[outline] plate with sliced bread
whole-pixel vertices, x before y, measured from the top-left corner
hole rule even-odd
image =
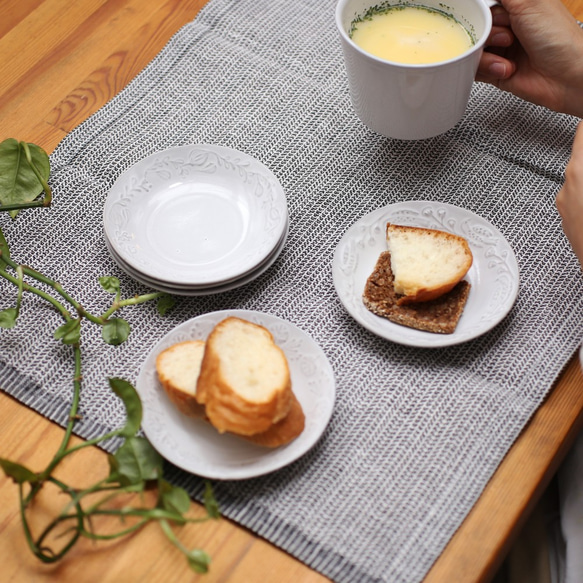
[[[311,337],[292,324],[273,315],[248,310],[227,310],[200,315],[176,327],[155,345],[141,368],[136,387],[143,403],[143,430],[152,444],[163,457],[180,468],[205,478],[223,480],[242,480],[272,472],[292,463],[311,449],[321,437],[331,417],[335,399],[335,382],[332,368],[324,353]]]
[[[519,288],[519,268],[514,252],[502,233],[487,220],[470,211],[450,204],[431,201],[413,201],[389,205],[364,216],[349,228],[339,243],[334,255],[332,267],[335,288],[344,307],[356,321],[373,333],[400,344],[427,348],[449,346],[472,340],[489,331],[506,317],[515,303]]]

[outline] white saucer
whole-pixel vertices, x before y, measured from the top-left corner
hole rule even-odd
[[[197,296],[212,295],[232,290],[247,284],[261,275],[275,263],[285,246],[289,229],[289,223],[286,221],[286,228],[280,241],[269,257],[265,260],[255,269],[238,278],[216,286],[199,286],[167,285],[162,282],[152,279],[136,270],[129,265],[120,257],[116,253],[108,239],[106,233],[104,236],[106,245],[112,257],[119,267],[123,270],[131,277],[142,284],[160,291],[174,295],[191,296],[189,297]]]
[[[120,258],[135,270],[167,285],[205,286],[218,285],[237,278],[254,269],[270,256],[282,238],[287,222],[286,198],[280,183],[270,170],[249,155],[224,147],[203,144],[176,147],[152,155],[138,162],[119,177],[108,194],[104,209],[104,228],[110,244]]]
[[[477,337],[494,327],[508,314],[516,299],[519,287],[519,274],[518,265],[513,251],[503,235],[490,223],[472,212],[449,204],[426,201],[416,201],[393,204],[373,212],[360,219],[345,233],[336,250],[333,260],[333,278],[337,293],[346,310],[358,322],[370,331],[382,337],[400,344],[422,347],[439,347],[462,343]],[[372,272],[380,253],[387,249],[385,230],[387,221],[398,224],[437,229],[463,236],[467,239],[473,254],[474,262],[466,277],[471,285],[470,295],[454,334],[436,334],[417,330],[396,324],[367,310],[362,302],[362,295],[367,279]]]
[[[143,429],[155,449],[170,462],[187,471],[210,479],[231,480],[247,479],[280,469],[301,457],[316,443],[324,431],[332,414],[335,398],[335,383],[332,367],[320,347],[305,333],[290,323],[268,314],[242,310],[229,310],[205,314],[183,323],[167,334],[155,345],[141,368],[136,387],[143,404]],[[220,435],[210,424],[202,420],[190,418],[180,413],[167,397],[158,380],[155,365],[157,355],[172,344],[189,339],[205,339],[216,324],[228,316],[236,316],[264,326],[270,330],[276,342],[283,350],[289,363],[293,390],[301,404],[306,417],[305,430],[288,445],[274,449],[264,448],[227,434]]]

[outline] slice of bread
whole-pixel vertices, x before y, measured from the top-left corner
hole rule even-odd
[[[388,223],[386,230],[387,243],[391,258],[391,267],[394,278],[394,288],[397,295],[396,302],[400,305],[418,302],[424,302],[437,298],[453,289],[466,274],[472,265],[473,257],[467,241],[462,237],[439,230],[397,225]]]
[[[209,421],[205,411],[205,406],[199,403],[196,397],[196,387],[205,348],[205,342],[200,340],[182,342],[174,345],[159,354],[156,363],[157,372],[162,386],[170,399],[182,413],[190,417],[200,418]],[[271,425],[266,431],[247,436],[237,435],[243,439],[262,446],[272,448],[287,444],[301,434],[305,426],[305,416],[301,405],[292,391],[290,409],[285,418]]]
[[[449,334],[454,332],[461,316],[469,294],[470,288],[469,282],[463,280],[456,284],[453,289],[437,298],[428,301],[405,304],[399,304],[397,295],[394,288],[394,279],[391,264],[391,255],[389,251],[384,251],[380,256],[373,272],[367,280],[363,294],[363,302],[367,309],[379,316],[385,317],[392,322],[420,330],[436,333]]]
[[[228,431],[242,435],[251,435],[264,432],[287,416],[290,410],[292,400],[291,379],[288,364],[283,352],[275,343],[272,335],[266,328],[236,317],[229,317],[217,324],[208,337],[197,385],[197,400],[204,405],[209,421],[221,432]]]
[[[196,398],[196,386],[206,343],[202,340],[192,340],[178,343],[161,352],[156,358],[156,367],[159,380],[172,403],[185,415],[196,417],[205,417],[204,406],[199,403]]]

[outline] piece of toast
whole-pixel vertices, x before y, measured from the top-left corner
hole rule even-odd
[[[461,316],[469,294],[470,288],[469,282],[462,280],[455,285],[453,289],[437,298],[429,301],[404,304],[398,302],[399,297],[394,288],[394,278],[391,266],[391,255],[389,251],[384,251],[380,256],[372,273],[367,280],[362,299],[366,308],[375,314],[386,318],[395,323],[421,330],[435,333],[450,334],[454,332]]]
[[[213,425],[221,432],[228,431],[242,435],[251,435],[263,432],[287,416],[291,406],[291,379],[288,364],[283,352],[275,343],[272,335],[266,328],[236,317],[229,317],[217,324],[208,336],[200,373],[197,383],[197,401],[205,405],[206,414]]]
[[[159,354],[156,363],[157,373],[163,388],[172,402],[184,414],[190,417],[200,418],[210,422],[206,414],[204,405],[200,404],[196,398],[196,386],[204,353],[205,342],[200,340],[177,343]],[[265,431],[251,435],[238,435],[238,437],[262,446],[272,448],[287,444],[301,434],[305,426],[305,416],[300,403],[292,392],[289,412],[283,419],[273,424]]]
[[[156,368],[160,382],[172,403],[184,414],[193,417],[205,417],[204,406],[199,403],[196,398],[196,385],[204,352],[205,344],[204,340],[192,340],[175,344],[163,351],[156,358]]]
[[[386,228],[387,246],[391,256],[391,267],[394,279],[394,288],[397,295],[396,302],[400,305],[418,302],[425,302],[437,298],[453,289],[464,277],[472,265],[473,257],[467,241],[463,237],[442,231],[417,227],[405,226],[388,223]]]

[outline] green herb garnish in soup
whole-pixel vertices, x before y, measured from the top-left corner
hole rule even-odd
[[[410,5],[388,5],[384,4],[372,8],[353,21],[349,34],[355,44],[370,54],[386,60],[407,64],[428,64],[448,60],[464,53],[474,44],[474,40],[466,28],[452,16],[440,10],[424,6]]]

